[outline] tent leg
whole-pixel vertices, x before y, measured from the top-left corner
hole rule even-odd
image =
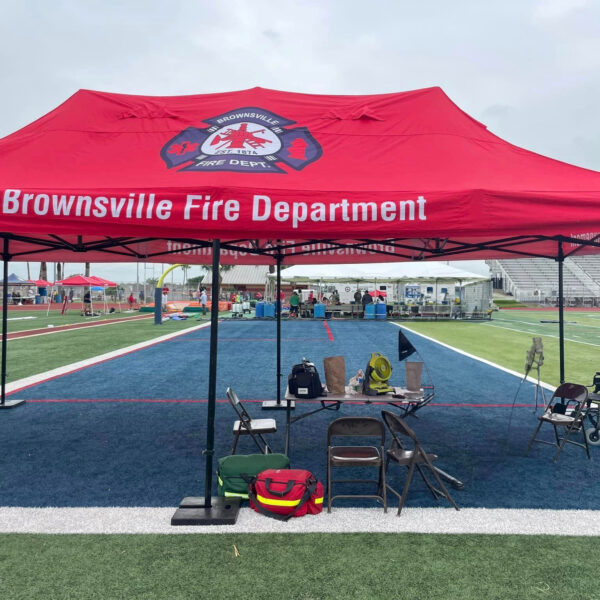
[[[561,384],[565,382],[565,368],[564,345],[564,303],[563,292],[564,288],[563,271],[564,254],[563,250],[562,241],[558,241],[558,285],[559,307],[559,357],[560,379]]]
[[[213,243],[212,250],[213,255],[212,272],[211,305],[211,325],[209,371],[208,405],[207,424],[207,448],[203,453],[206,458],[205,483],[205,497],[185,497],[171,519],[171,525],[232,525],[236,522],[240,506],[240,499],[216,497],[212,499],[212,486],[216,400],[217,361],[218,339],[219,281],[220,240],[216,239]]]
[[[154,301],[155,305],[154,312],[154,325],[162,325],[162,287],[155,288]]]
[[[276,302],[276,344],[277,350],[276,383],[276,401],[269,400],[262,403],[262,408],[271,410],[276,409],[288,409],[288,403],[291,409],[296,407],[294,401],[282,403],[281,399],[281,313],[282,307],[281,298],[281,266],[283,259],[283,255],[279,252],[277,255]]]
[[[3,250],[2,254],[3,266],[3,285],[2,308],[2,325],[1,360],[0,409],[12,408],[25,403],[25,399],[15,400],[6,400],[6,370],[7,348],[8,288],[8,263],[10,259],[9,248],[9,239],[4,236],[3,243]]]

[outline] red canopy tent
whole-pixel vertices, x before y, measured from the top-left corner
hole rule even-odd
[[[558,235],[574,251],[581,240],[592,241],[593,252],[598,250],[600,174],[540,156],[503,141],[457,107],[439,88],[369,96],[316,96],[255,88],[238,92],[180,97],[143,97],[81,90],[52,112],[0,141],[0,231],[11,232],[10,255],[17,260],[35,259],[41,251],[47,260],[72,260],[84,250],[89,261],[146,260],[198,263],[211,261],[208,240],[219,238],[223,245],[222,262],[272,262],[282,252],[286,263],[371,261],[371,252],[384,252],[376,260],[405,260],[446,256],[476,258],[522,255],[556,256]]]
[[[503,141],[455,105],[439,87],[400,93],[362,96],[307,95],[256,88],[236,92],[178,97],[146,97],[81,90],[45,116],[0,141],[0,232],[5,279],[9,260],[77,261],[85,251],[87,261],[148,261],[213,264],[213,293],[218,292],[218,263],[222,262],[297,263],[541,256],[559,261],[559,296],[562,301],[562,262],[569,253],[600,250],[600,174],[541,156]],[[214,419],[217,311],[212,312],[207,475],[207,499],[212,479],[212,423]],[[1,406],[4,402],[5,363],[3,359]],[[561,380],[565,376],[561,351]]]
[[[37,279],[39,280],[29,280],[29,283],[36,286],[37,287],[52,287],[54,284],[46,280],[42,279]]]

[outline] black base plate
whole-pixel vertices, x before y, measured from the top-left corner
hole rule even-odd
[[[2,404],[0,404],[0,409],[7,409],[16,407],[25,403],[25,399],[16,399],[14,400],[7,400]]]
[[[176,510],[171,520],[171,526],[197,526],[220,525],[235,525],[240,507],[240,499],[234,498],[213,497],[211,500],[211,508],[205,506],[204,498],[194,497],[187,497],[180,503],[180,507]]]
[[[263,401],[262,405],[262,409],[269,410],[286,410],[288,402],[287,400],[283,400],[278,404],[276,400],[270,400],[268,401]],[[295,401],[289,401],[290,409],[295,409]]]

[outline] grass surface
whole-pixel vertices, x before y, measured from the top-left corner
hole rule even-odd
[[[8,311],[7,331],[9,333],[41,328],[48,328],[49,324],[55,327],[80,323],[92,323],[98,321],[116,319],[140,315],[138,311],[128,312],[116,312],[107,314],[97,317],[83,317],[80,313],[80,305],[76,305],[76,308],[71,309],[64,315],[60,315],[60,309],[51,309],[48,315],[45,310],[20,311],[12,310]],[[0,316],[2,312],[0,309]]]
[[[0,593],[11,600],[102,599],[153,600],[259,598],[263,600],[395,599],[431,600],[437,598],[468,599],[592,599],[598,597],[596,579],[582,570],[582,557],[593,557],[598,546],[595,538],[462,535],[380,534],[308,534],[291,536],[279,534],[197,535],[104,535],[52,536],[51,535],[2,535]],[[234,544],[240,554],[235,557]]]
[[[27,338],[27,337],[9,340],[7,356],[7,383],[18,379],[66,365],[160,336],[182,330],[200,324],[193,318],[182,321],[167,320],[160,326],[155,326],[153,320],[149,319],[129,321],[96,327],[84,328]]]
[[[523,308],[527,307],[527,305],[522,303],[515,300],[507,299],[496,299],[495,297],[493,301],[496,306],[501,307],[523,307]]]
[[[494,313],[493,321],[475,322],[443,321],[437,322],[402,322],[403,326],[490,361],[519,372],[524,372],[526,350],[531,346],[533,336],[541,336],[543,340],[545,361],[541,369],[541,380],[553,385],[559,385],[559,352],[558,325],[550,323],[542,324],[540,320],[558,320],[557,311],[527,311],[511,310]],[[600,347],[600,313],[565,313],[565,380],[586,384],[591,383],[593,374],[600,369],[600,362],[598,358]]]

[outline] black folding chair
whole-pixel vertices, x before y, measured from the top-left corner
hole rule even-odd
[[[386,472],[391,460],[407,468],[408,472],[402,495],[388,485],[388,489],[399,498],[398,516],[400,515],[408,493],[415,469],[417,469],[435,499],[446,498],[455,509],[460,510],[445,486],[436,468],[432,463],[438,458],[435,454],[427,453],[422,446],[414,433],[402,418],[395,414],[384,410],[381,415],[392,436],[392,443],[386,454]],[[428,470],[434,478],[439,488],[437,488],[430,482],[425,473],[424,468]]]
[[[539,423],[527,447],[527,452],[535,442],[556,446],[558,449],[553,460],[556,461],[567,443],[584,448],[587,454],[588,459],[591,459],[588,442],[588,438],[585,434],[584,422],[586,409],[588,405],[588,391],[585,386],[572,383],[563,383],[556,389],[543,414],[538,417]],[[537,434],[544,423],[553,425],[555,441],[551,442],[537,438]],[[583,444],[568,438],[575,433],[583,433]],[[561,439],[558,432],[559,427],[565,431]]]
[[[229,387],[226,391],[227,396],[238,417],[233,426],[234,440],[233,446],[231,454],[235,454],[240,435],[249,435],[262,453],[266,454],[272,452],[263,435],[276,432],[276,421],[273,419],[252,419],[233,389]]]
[[[381,420],[371,417],[342,417],[331,422],[328,428],[328,461],[327,478],[328,512],[331,512],[332,501],[337,498],[374,498],[383,504],[384,512],[387,512],[387,503],[384,460],[385,428]],[[378,467],[379,475],[378,480],[370,479],[331,479],[331,467]],[[333,483],[377,483],[377,494],[333,494]],[[356,438],[359,437],[379,438],[379,446],[366,446],[362,445],[342,446],[332,445],[333,438]]]

